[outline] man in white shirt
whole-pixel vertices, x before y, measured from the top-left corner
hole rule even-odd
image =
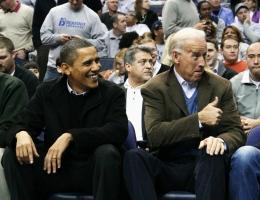
[[[153,69],[152,58],[151,53],[149,48],[143,47],[133,47],[128,49],[125,55],[125,67],[128,74],[128,78],[123,86],[126,88],[126,111],[128,119],[134,126],[136,135],[137,141],[141,141],[144,139],[143,122],[143,100],[140,89],[143,84],[152,78],[153,74]]]

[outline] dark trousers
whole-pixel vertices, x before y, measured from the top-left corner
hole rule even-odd
[[[43,165],[44,155],[34,161],[34,164],[30,165],[27,164],[21,165],[16,160],[15,152],[11,149],[6,149],[2,159],[2,165],[3,165],[7,182],[11,196],[11,200],[46,200],[52,193],[63,192],[72,192],[93,194],[96,200],[115,200],[120,199],[119,195],[120,191],[120,186],[122,182],[121,176],[122,172],[121,167],[121,155],[117,148],[108,144],[97,147],[92,155],[88,160],[79,162],[77,161],[69,162],[65,160],[61,162],[61,168],[57,170],[56,174],[47,174],[43,169]]]
[[[134,149],[129,151],[125,154],[123,168],[126,185],[129,194],[132,200],[157,200],[159,195],[160,196],[170,191],[177,190],[195,191],[197,200],[226,200],[226,185],[227,181],[226,179],[228,171],[227,168],[227,160],[226,156],[210,156],[205,153],[205,150],[199,152],[195,157],[191,156],[179,157],[172,161],[163,161],[151,154],[140,149]]]
[[[49,51],[49,47],[45,45],[42,45],[40,46],[36,49],[37,53],[37,61],[39,68],[39,80],[42,81],[43,81],[43,79],[45,75],[47,67],[48,57]]]

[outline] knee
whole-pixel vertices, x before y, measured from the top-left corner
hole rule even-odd
[[[255,160],[260,160],[260,151],[256,148],[252,146],[242,146],[244,147],[240,147],[233,155],[231,159],[231,168],[238,167],[246,168],[252,165],[253,164],[254,166],[254,162],[258,162]]]
[[[98,147],[97,147],[94,153],[94,156],[96,163],[101,163],[106,164],[113,163],[117,163],[121,162],[121,156],[119,151],[118,148],[111,144],[104,144],[106,145],[102,145]]]
[[[6,163],[15,162],[15,163],[17,162],[16,158],[16,154],[15,153],[12,149],[8,148],[6,148],[2,156],[1,163],[4,168],[5,166],[9,164]]]
[[[136,149],[132,149],[126,152],[124,156],[124,160],[126,161],[130,161],[131,162],[132,160],[136,161],[143,157],[143,151],[137,148]]]
[[[225,164],[226,162],[226,158],[227,158],[225,154],[221,155],[216,155],[212,156],[208,154],[205,151],[203,154],[202,152],[201,161],[208,164],[211,163],[212,165]]]

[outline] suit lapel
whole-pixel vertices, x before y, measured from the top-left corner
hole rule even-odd
[[[185,102],[184,95],[184,93],[177,79],[173,70],[169,72],[166,85],[170,86],[167,89],[167,94],[168,94],[170,99],[186,114],[184,115],[189,115]]]

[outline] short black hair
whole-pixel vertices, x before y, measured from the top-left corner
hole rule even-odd
[[[66,43],[62,48],[60,54],[60,63],[66,63],[70,65],[72,65],[77,57],[78,56],[77,51],[78,49],[82,48],[91,47],[95,47],[91,43],[85,40],[76,38],[73,38],[73,39],[67,42]]]

